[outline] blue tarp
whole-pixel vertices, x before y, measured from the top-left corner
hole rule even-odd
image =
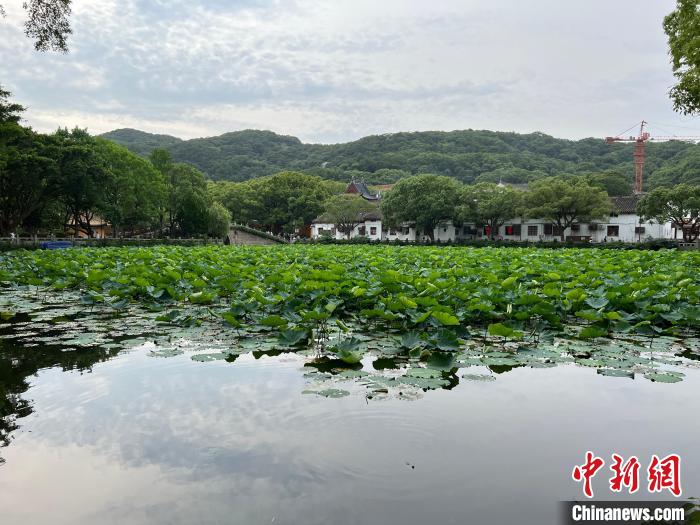
[[[49,242],[44,242],[39,245],[43,249],[51,250],[69,248],[73,246],[73,243],[69,241],[47,241]]]

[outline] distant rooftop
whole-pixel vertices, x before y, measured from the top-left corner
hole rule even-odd
[[[371,201],[376,201],[381,199],[381,195],[379,193],[375,194],[371,192],[367,186],[364,181],[359,181],[353,180],[348,186],[345,193],[358,194],[366,200]]]

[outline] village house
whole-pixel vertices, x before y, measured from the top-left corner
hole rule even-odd
[[[603,220],[574,224],[564,232],[564,239],[571,241],[600,243],[611,242],[642,242],[657,239],[682,239],[682,233],[673,227],[671,223],[661,224],[649,221],[642,221],[635,211],[641,195],[611,197],[613,213]],[[372,193],[364,182],[352,181],[345,192],[358,194],[377,205],[376,211],[365,213],[358,217],[358,223],[349,238],[364,237],[374,241],[406,241],[411,242],[428,240],[428,236],[417,231],[415,225],[408,223],[393,229],[383,227],[380,205],[381,197],[379,193]],[[561,235],[556,226],[543,219],[532,219],[514,218],[503,225],[494,237],[501,240],[537,242],[553,242],[561,240]],[[478,228],[473,224],[454,225],[450,220],[434,228],[434,241],[439,242],[451,242],[465,240],[487,239],[491,235],[487,228]],[[331,237],[338,240],[347,238],[323,215],[313,221],[311,228],[311,238]]]

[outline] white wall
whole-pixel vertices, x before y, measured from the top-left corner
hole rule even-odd
[[[414,242],[416,239],[416,227],[407,225],[403,225],[394,229],[385,229],[383,232],[383,240],[394,241],[403,241]]]
[[[670,223],[660,224],[645,222],[640,225],[638,216],[633,214],[623,214],[618,216],[609,217],[607,220],[595,221],[598,226],[595,231],[591,231],[588,223],[580,223],[578,232],[572,232],[570,227],[565,230],[565,238],[570,236],[591,237],[591,242],[641,242],[652,239],[671,239],[682,238],[682,235],[673,228]],[[500,228],[496,237],[503,240],[538,242],[561,241],[560,235],[545,235],[545,225],[549,222],[542,219],[513,219]],[[363,225],[365,229],[365,236],[373,240],[396,240],[405,241],[428,240],[426,235],[418,234],[416,228],[407,224],[393,230],[383,229],[382,222],[378,221],[366,221],[362,225],[357,225],[352,233],[351,238],[359,237]],[[479,228],[476,233],[467,233],[476,229],[473,224],[465,224],[458,228],[449,221],[434,228],[434,240],[441,242],[487,238],[483,232],[483,228]],[[334,239],[345,239],[344,235],[336,230],[334,224],[312,224],[312,238],[322,237],[322,231],[332,232]],[[521,225],[521,235],[506,235],[506,227],[513,225]],[[618,235],[609,235],[608,226],[618,226]],[[644,228],[644,233],[636,233],[635,229],[640,226]],[[375,233],[370,229],[375,227]],[[536,231],[531,233],[530,228]]]
[[[457,230],[451,222],[448,222],[443,224],[439,224],[434,230],[434,242],[443,242],[454,241],[457,237]]]
[[[382,223],[379,219],[378,221],[365,221],[364,223],[356,225],[354,229],[350,234],[350,238],[354,238],[362,236],[360,233],[363,226],[365,229],[364,237],[365,236],[372,240],[382,240]],[[330,234],[333,239],[340,240],[346,239],[346,235],[337,230],[334,224],[326,223],[314,223],[311,227],[311,238],[319,238],[326,234]]]

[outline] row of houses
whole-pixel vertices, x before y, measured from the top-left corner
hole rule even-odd
[[[657,239],[682,239],[682,232],[676,230],[671,223],[661,224],[643,220],[636,214],[636,207],[642,195],[632,195],[611,198],[613,213],[604,220],[574,224],[564,231],[564,239],[571,241],[600,243],[609,242],[641,242]],[[377,203],[377,209],[360,215],[350,238],[365,237],[374,241],[405,241],[412,242],[429,240],[428,235],[417,230],[414,224],[407,223],[398,228],[388,228],[383,225],[378,196],[371,193],[364,183],[354,181],[348,186],[347,193],[356,193]],[[552,242],[561,240],[561,235],[556,226],[543,219],[531,219],[515,218],[505,223],[493,236],[501,240],[539,242]],[[451,221],[446,221],[434,228],[433,239],[438,242],[451,242],[469,240],[487,239],[492,235],[488,228],[482,228],[472,224],[455,224]],[[347,239],[345,234],[337,230],[336,226],[323,216],[313,221],[311,228],[311,238],[331,237],[338,240]]]

